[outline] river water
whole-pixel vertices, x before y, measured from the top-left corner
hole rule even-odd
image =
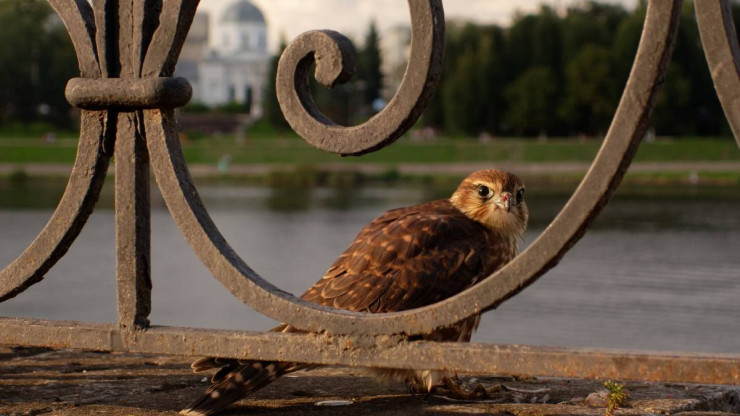
[[[740,193],[736,190],[705,192],[698,188],[673,189],[669,194],[647,188],[618,194],[581,241],[566,256],[560,264],[520,294],[484,316],[475,341],[515,344],[740,353]],[[213,219],[232,246],[253,269],[280,288],[298,295],[318,279],[364,224],[389,208],[416,203],[448,193],[448,189],[421,186],[296,190],[218,185],[203,186],[199,189]],[[209,274],[184,241],[160,198],[155,194],[152,219],[153,324],[230,329],[265,330],[276,324],[237,301]],[[0,316],[9,316],[111,322],[116,320],[114,218],[109,198],[105,198],[72,248],[41,282],[19,296],[0,305]],[[0,268],[8,264],[30,243],[51,215],[53,205],[17,204],[18,199],[6,191],[0,202]],[[528,195],[532,218],[524,243],[533,242],[563,205],[567,194],[529,188]],[[58,200],[54,192],[41,200]]]

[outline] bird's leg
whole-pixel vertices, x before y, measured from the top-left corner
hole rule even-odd
[[[466,400],[471,400],[484,399],[488,396],[485,388],[482,384],[478,383],[472,391],[466,390],[462,385],[462,383],[458,377],[454,375],[454,378],[450,377],[446,377],[442,380],[444,385],[450,392],[450,397],[455,399]]]
[[[437,392],[438,388],[437,386],[432,386],[431,389],[429,389],[425,395],[424,400],[429,400],[432,396],[434,394]]]
[[[430,390],[426,388],[425,384],[414,378],[408,378],[405,380],[405,384],[408,390],[409,394],[414,395],[418,395],[424,393],[424,400],[427,400],[437,391],[438,387],[433,385]]]

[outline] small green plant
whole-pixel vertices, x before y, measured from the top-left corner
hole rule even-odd
[[[628,398],[627,392],[624,389],[625,385],[620,383],[614,382],[609,380],[604,383],[604,387],[606,388],[609,393],[607,403],[606,416],[613,416],[616,409],[625,405],[626,405]]]

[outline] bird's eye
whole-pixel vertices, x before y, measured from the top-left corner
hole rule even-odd
[[[491,191],[488,187],[484,185],[480,185],[479,187],[478,185],[477,191],[480,197],[487,198],[491,196]]]
[[[525,190],[526,189],[522,188],[518,190],[516,194],[516,200],[517,204],[519,204],[523,201],[524,197]]]

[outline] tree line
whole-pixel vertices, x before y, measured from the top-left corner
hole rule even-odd
[[[421,124],[452,135],[537,136],[588,136],[605,134],[628,76],[641,33],[646,10],[646,0],[641,0],[633,11],[618,5],[586,1],[561,12],[544,5],[535,13],[517,15],[509,27],[450,21],[447,25],[444,71],[440,85],[422,118]],[[45,0],[2,0],[0,7],[0,124],[43,122],[62,127],[73,126],[64,92],[66,81],[78,74],[75,54],[65,29]],[[683,4],[676,48],[651,123],[657,135],[725,135],[730,133],[716,96],[701,46],[692,1]],[[375,113],[383,84],[378,30],[371,24],[357,52],[357,75],[348,83],[329,91],[312,81],[314,99],[327,116],[341,124],[358,123]],[[279,127],[286,126],[275,97],[274,77],[278,56],[272,60],[265,109],[267,120]],[[735,22],[740,24],[740,6],[733,4]]]
[[[444,75],[439,89],[423,119],[424,124],[454,133],[476,135],[484,132],[495,135],[538,136],[558,136],[603,135],[608,128],[627,80],[642,31],[648,2],[641,0],[635,10],[628,11],[621,6],[590,1],[568,8],[563,14],[543,5],[537,13],[517,15],[510,28],[451,23],[448,32]],[[676,47],[651,122],[657,135],[720,135],[729,133],[711,78],[702,49],[692,2],[684,2]],[[740,8],[734,4],[733,11],[736,23],[740,15]]]
[[[516,15],[510,27],[451,21],[447,25],[444,70],[441,83],[421,120],[421,124],[452,135],[478,136],[484,134],[499,136],[596,136],[606,134],[629,74],[642,31],[647,5],[646,0],[641,0],[634,10],[626,10],[623,6],[589,1],[579,3],[561,12],[543,5],[537,13]],[[650,124],[657,135],[684,136],[710,136],[731,134],[714,90],[701,45],[692,1],[683,4],[676,48]],[[352,100],[359,87],[369,84],[363,76],[368,73],[366,56],[376,53],[377,34],[373,25],[368,32],[363,48],[358,51],[360,66],[357,79],[331,93],[322,88],[314,88],[314,99],[325,113],[341,124],[361,122],[371,111],[372,95],[379,96],[379,90],[364,91],[364,100],[358,105],[365,110],[357,112],[358,104]],[[740,24],[740,7],[733,3],[735,21]],[[271,118],[276,125],[281,123],[280,114],[273,111]]]
[[[47,123],[58,127],[71,128],[72,124],[70,113],[70,106],[65,99],[64,90],[68,80],[79,75],[76,57],[71,41],[60,19],[56,18],[50,6],[44,0],[2,0],[0,4],[0,124],[17,123],[25,124],[37,122]]]

